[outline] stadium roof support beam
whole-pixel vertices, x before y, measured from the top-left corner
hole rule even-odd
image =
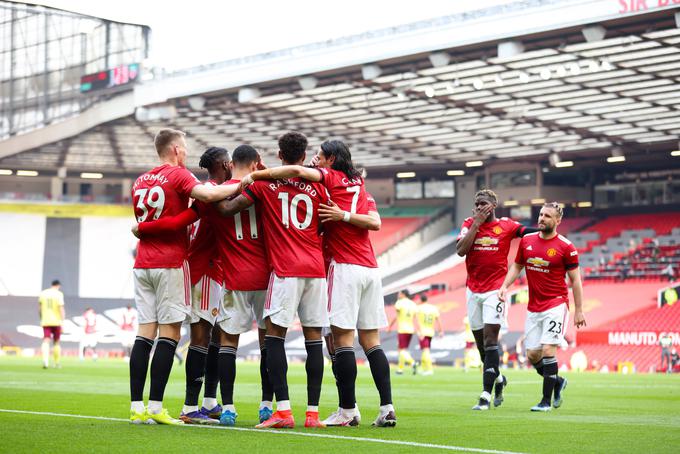
[[[58,160],[58,164],[57,164],[59,168],[63,167],[65,164],[67,155],[72,143],[73,139],[74,138],[69,138],[62,141],[61,140],[59,156]]]
[[[121,169],[125,170],[125,165],[117,138],[117,137],[113,130],[113,125],[110,123],[106,125],[105,124],[104,129],[105,133],[109,140],[113,154],[117,164]]]

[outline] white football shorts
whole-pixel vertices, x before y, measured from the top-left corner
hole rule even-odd
[[[263,314],[264,318],[270,317],[272,323],[285,328],[291,327],[297,314],[303,327],[323,327],[329,325],[327,310],[327,295],[326,278],[279,277],[272,273],[270,279]]]
[[[471,330],[475,331],[483,329],[484,324],[497,325],[501,325],[501,329],[507,329],[507,316],[506,303],[498,300],[498,290],[495,290],[483,293],[475,293],[466,288],[467,308],[467,312]]]
[[[192,308],[190,321],[191,325],[198,322],[202,319],[214,326],[216,320],[218,316],[223,294],[223,286],[208,276],[204,275],[200,279],[192,288]]]
[[[542,312],[527,312],[527,316],[525,324],[525,348],[528,350],[534,350],[539,349],[544,345],[562,345],[567,329],[569,312],[567,304],[565,303]]]
[[[258,328],[265,329],[263,314],[264,305],[267,293],[265,290],[251,291],[243,291],[225,290],[225,292],[218,320],[218,324],[222,330],[229,334],[235,335],[244,333],[251,330],[254,322],[257,322]]]
[[[328,308],[330,324],[343,329],[379,329],[387,326],[387,318],[385,313],[381,277],[378,269],[353,264],[337,263],[333,259],[328,270]]]
[[[167,324],[182,322],[188,319],[191,314],[191,288],[188,262],[184,261],[183,265],[178,268],[134,269],[133,273],[135,294],[135,301],[138,312],[138,319],[140,324],[152,323]]]

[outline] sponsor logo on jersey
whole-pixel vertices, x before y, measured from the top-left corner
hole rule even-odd
[[[546,267],[550,265],[550,262],[538,257],[534,257],[527,259],[527,263],[534,266],[542,267],[546,266]]]
[[[575,250],[571,252],[570,255],[570,256],[574,256],[578,255],[578,251]]]
[[[483,237],[475,239],[474,244],[485,246],[495,245],[499,243],[499,240],[496,238],[486,237]]]
[[[556,249],[552,248],[551,248],[547,250],[546,254],[550,257],[554,257],[557,253]]]
[[[527,251],[531,251],[533,250],[532,245],[530,245],[527,247],[526,248]]]
[[[495,226],[493,229],[493,233],[497,234],[495,235],[500,235],[503,231],[503,229],[499,226]]]

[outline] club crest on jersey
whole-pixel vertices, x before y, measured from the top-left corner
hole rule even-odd
[[[484,246],[489,246],[498,244],[499,240],[496,238],[486,237],[483,237],[475,239],[474,244],[476,244]]]
[[[550,262],[538,257],[533,257],[528,259],[527,258],[527,263],[534,266],[541,267],[546,267],[550,265]]]
[[[499,226],[495,226],[493,229],[493,233],[497,234],[495,235],[500,235],[503,231],[503,229]]]
[[[550,257],[554,257],[557,253],[556,249],[552,248],[551,248],[547,250],[546,254]]]
[[[211,312],[212,316],[215,317],[217,316],[219,311],[218,310],[217,308],[213,308]]]

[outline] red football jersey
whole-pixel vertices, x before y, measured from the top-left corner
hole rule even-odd
[[[135,182],[132,188],[132,200],[135,216],[138,222],[152,221],[164,217],[177,215],[187,208],[192,189],[201,182],[189,171],[182,167],[164,164],[141,175]],[[186,231],[175,231],[147,237],[140,240],[134,268],[179,268],[186,258],[188,245],[188,236]]]
[[[522,234],[525,227],[516,221],[504,217],[497,219],[493,222],[486,222],[481,224],[475,237],[474,242],[466,256],[467,281],[466,285],[473,293],[483,293],[500,289],[507,273],[508,255],[512,239]],[[467,233],[473,222],[473,218],[467,218],[463,223],[458,239],[462,239]]]
[[[215,244],[216,240],[215,236],[214,221],[217,216],[216,210],[213,204],[197,201],[201,218],[191,226],[190,243],[188,254],[188,258],[191,280],[191,284],[194,285],[205,275],[222,285],[224,274],[221,258],[219,252],[215,250]],[[205,184],[216,185],[214,181],[210,180]]]
[[[96,323],[97,325],[96,315],[93,310],[87,310],[83,315],[85,323],[84,328],[84,332],[87,334],[94,334],[97,330]]]
[[[123,312],[122,317],[122,322],[120,326],[122,330],[127,331],[134,331],[137,324],[137,311],[134,309],[128,309]]]
[[[324,262],[322,253],[318,212],[318,205],[329,201],[326,189],[321,183],[310,182],[297,177],[286,180],[262,180],[254,182],[244,191],[243,195],[258,205],[262,213],[267,253],[277,277],[294,277],[317,278],[325,277]]]
[[[216,212],[213,221],[213,225],[220,254],[225,274],[225,288],[230,290],[247,291],[266,290],[271,272],[264,241],[264,232],[261,213],[257,203],[233,216],[222,217]],[[223,183],[226,185],[240,182],[233,179]]]
[[[324,226],[325,231],[324,236],[330,257],[338,263],[354,264],[372,268],[376,268],[377,264],[374,251],[369,238],[369,231],[346,222],[340,221],[338,222],[327,222]],[[323,181],[333,201],[344,211],[366,215],[369,211],[369,202],[363,179],[359,177],[350,180],[343,172],[334,169],[318,168],[324,176]],[[375,201],[373,200],[373,210],[375,210]]]
[[[529,289],[529,295],[528,312],[542,312],[569,301],[566,280],[566,271],[578,267],[578,252],[572,243],[562,235],[558,235],[549,240],[541,239],[539,231],[522,237],[515,261],[525,267]]]

